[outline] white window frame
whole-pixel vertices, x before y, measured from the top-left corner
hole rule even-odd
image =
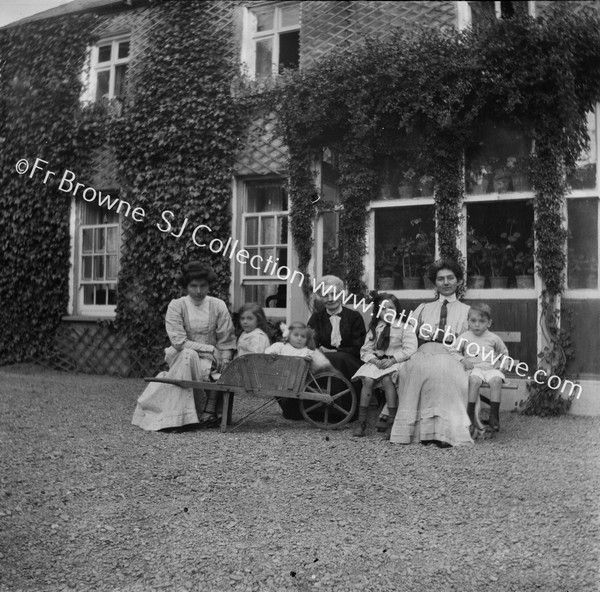
[[[285,6],[298,5],[301,9],[300,2],[297,1],[279,2],[274,6],[275,12],[274,22],[278,24],[272,29],[259,32],[255,31],[255,21],[252,13],[253,9],[262,8],[260,7],[272,5],[274,3],[263,3],[244,8],[243,18],[242,61],[250,78],[256,79],[256,42],[273,38],[271,76],[277,76],[279,71],[279,52],[280,34],[301,30],[301,22],[296,25],[285,27],[280,26],[281,18],[281,8]]]
[[[129,64],[131,53],[131,36],[127,33],[100,39],[95,45],[88,48],[89,60],[89,67],[84,71],[83,78],[87,83],[86,85],[88,90],[84,94],[83,100],[89,103],[96,102],[97,78],[98,72],[110,70],[108,100],[115,98],[115,93],[114,95],[116,75],[115,71],[117,66]],[[99,47],[111,44],[111,59],[107,62],[98,63],[99,51]],[[130,43],[130,51],[126,58],[118,58],[118,44],[127,41]]]
[[[288,260],[286,266],[293,271],[293,267],[291,263],[292,253],[291,234],[289,226],[289,201],[290,197],[288,194],[288,210],[277,210],[266,212],[247,212],[248,186],[254,182],[266,183],[271,182],[278,182],[285,183],[287,178],[279,176],[267,176],[263,177],[248,177],[236,179],[235,186],[234,205],[237,201],[237,207],[234,206],[235,215],[233,227],[238,229],[238,234],[241,238],[239,250],[247,248],[246,233],[246,219],[259,216],[259,240],[260,238],[260,220],[264,217],[286,217],[288,222],[287,244],[279,243],[272,248],[286,248]],[[291,289],[289,280],[280,280],[276,274],[252,275],[246,273],[248,262],[244,265],[234,265],[232,269],[232,276],[239,289],[234,288],[233,295],[234,308],[238,309],[242,304],[244,287],[251,285],[284,284],[288,286],[285,307],[266,307],[264,303],[260,303],[268,319],[285,319],[290,306]],[[279,261],[276,266],[282,266]],[[261,248],[260,243],[257,248]]]
[[[457,6],[457,25],[460,30],[472,25],[472,12],[470,2],[466,0],[457,0],[456,4]],[[536,16],[536,8],[534,0],[527,0],[527,11],[529,16],[534,17]],[[501,19],[501,1],[495,0],[494,3],[495,15],[497,19]]]
[[[119,248],[117,254],[118,268],[116,281],[107,283],[115,284],[118,291],[118,273],[120,266],[123,233],[122,232],[122,218],[120,214],[118,224],[112,223],[108,224],[82,225],[82,217],[83,211],[82,206],[85,202],[72,197],[71,204],[70,229],[72,246],[71,251],[71,270],[70,278],[71,286],[68,312],[70,316],[92,318],[114,318],[116,314],[116,305],[84,305],[84,285],[104,283],[97,280],[83,280],[82,250],[83,242],[83,228],[102,228],[117,227]]]

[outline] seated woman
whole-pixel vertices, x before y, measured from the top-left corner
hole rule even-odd
[[[453,260],[441,260],[432,265],[428,274],[437,292],[437,300],[419,305],[407,320],[407,327],[412,325],[417,332],[420,347],[407,363],[402,364],[398,374],[399,405],[392,428],[390,442],[407,444],[412,442],[435,443],[442,447],[473,443],[469,430],[470,422],[467,412],[468,375],[460,361],[462,357],[453,346],[457,336],[468,328],[467,318],[469,306],[457,300],[456,291],[463,278],[462,268]]]
[[[217,280],[217,276],[211,268],[196,260],[184,265],[177,279],[180,286],[187,291],[187,295],[171,301],[167,310],[165,324],[171,346],[165,350],[165,359],[169,366],[168,373],[160,373],[160,377],[188,380],[209,381],[212,368],[221,370],[231,361],[236,344],[233,324],[227,306],[222,300],[208,295],[211,283]],[[192,389],[185,389],[162,383],[150,383],[138,400],[132,423],[146,430],[158,430],[181,427],[187,424],[201,423],[207,425],[218,425],[216,414],[217,393],[209,392],[205,410],[196,408],[199,393],[194,393]]]

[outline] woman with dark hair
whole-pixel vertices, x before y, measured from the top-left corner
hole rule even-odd
[[[443,447],[474,443],[469,432],[470,421],[467,414],[468,376],[460,361],[462,357],[453,346],[457,337],[468,328],[467,318],[469,306],[460,302],[456,295],[459,284],[463,279],[462,268],[454,261],[445,259],[435,262],[430,268],[428,276],[435,286],[437,294],[436,300],[419,305],[407,322],[417,333],[420,347],[407,363],[401,365],[398,375],[399,405],[392,428],[390,440],[395,443],[434,442]]]
[[[172,345],[165,350],[165,360],[169,366],[169,371],[158,376],[173,379],[208,381],[212,370],[222,371],[232,358],[236,345],[233,323],[225,302],[209,295],[210,285],[218,279],[213,269],[197,261],[193,261],[183,266],[182,271],[177,277],[177,282],[188,294],[169,303],[165,319],[166,331]],[[192,390],[161,383],[151,383],[138,400],[132,423],[146,430],[157,430],[180,427],[189,424],[199,423],[208,426],[219,425],[216,413],[217,393],[209,391],[205,409],[196,409],[197,394]]]

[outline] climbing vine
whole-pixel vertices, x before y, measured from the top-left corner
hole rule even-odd
[[[150,44],[145,50],[141,62],[134,64],[135,81],[121,117],[114,119],[109,132],[109,139],[115,150],[124,200],[143,208],[146,214],[142,222],[126,221],[124,229],[125,242],[122,253],[116,321],[118,330],[127,336],[129,347],[150,365],[160,359],[165,345],[164,316],[169,300],[182,294],[174,279],[184,263],[195,258],[213,267],[219,278],[210,293],[228,300],[230,280],[230,258],[212,253],[207,246],[214,237],[226,242],[231,235],[231,179],[234,157],[245,121],[243,107],[232,98],[231,85],[237,66],[231,54],[231,29],[214,27],[212,2],[161,2],[153,10],[153,17],[162,24],[154,29]],[[193,230],[203,225],[194,235]]]
[[[58,179],[51,177],[44,183],[44,171],[31,172],[37,157],[46,162],[37,164],[52,171],[77,170],[84,176],[90,169],[90,150],[98,139],[89,110],[80,110],[81,74],[96,17],[87,15],[25,24],[0,30],[0,229],[0,322],[4,329],[0,335],[0,364],[35,359],[47,354],[62,316],[66,314],[69,295],[70,239],[69,232],[70,197],[57,191]],[[27,159],[30,167],[28,174],[18,175],[14,167],[19,159]]]
[[[564,356],[558,354],[566,335],[559,328],[557,314],[550,314],[563,289],[566,262],[563,245],[566,237],[561,213],[567,189],[564,175],[587,145],[586,114],[600,98],[600,20],[597,13],[575,14],[562,5],[541,19],[523,17],[492,21],[474,30],[419,31],[382,40],[369,39],[327,56],[308,69],[292,74],[269,98],[280,116],[280,131],[290,149],[290,164],[298,197],[304,204],[302,221],[292,218],[291,228],[302,262],[308,262],[312,242],[296,240],[307,235],[308,199],[312,196],[314,180],[300,169],[307,166],[306,155],[319,155],[324,148],[336,151],[344,165],[339,183],[343,208],[340,227],[347,286],[354,292],[364,292],[362,258],[365,252],[366,205],[377,196],[378,186],[385,177],[385,163],[393,162],[398,170],[412,170],[432,176],[435,183],[436,229],[440,254],[464,262],[457,245],[464,191],[463,154],[478,141],[480,130],[491,124],[516,128],[534,140],[534,152],[530,160],[530,175],[535,191],[535,227],[537,268],[544,283],[542,311],[550,346],[539,355],[552,373],[564,373]]]

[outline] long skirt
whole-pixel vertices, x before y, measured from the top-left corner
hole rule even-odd
[[[362,365],[361,360],[345,352],[325,352],[324,354],[335,369],[351,381],[354,374]],[[284,418],[288,419],[299,420],[303,419],[300,409],[301,402],[294,399],[280,399],[278,402],[282,410]],[[341,398],[338,402],[344,409],[349,409],[351,404],[351,394],[349,393]],[[358,412],[358,404],[354,415],[356,416]]]
[[[176,427],[199,422],[198,412],[202,412],[204,403],[201,391],[196,391],[162,383],[150,383],[138,399],[131,424],[140,426],[143,430],[155,431],[167,428]],[[165,359],[169,366],[169,371],[159,373],[156,377],[184,380],[208,381],[211,365],[211,360],[199,357],[196,351],[187,348],[177,352],[172,346],[165,350]]]
[[[391,432],[390,442],[407,444],[412,442],[435,441],[455,446],[474,443],[469,432],[470,421],[466,411],[468,398],[468,374],[460,363],[450,355],[446,347],[436,343],[428,343],[421,346],[408,362],[401,365],[398,375],[399,406]]]

